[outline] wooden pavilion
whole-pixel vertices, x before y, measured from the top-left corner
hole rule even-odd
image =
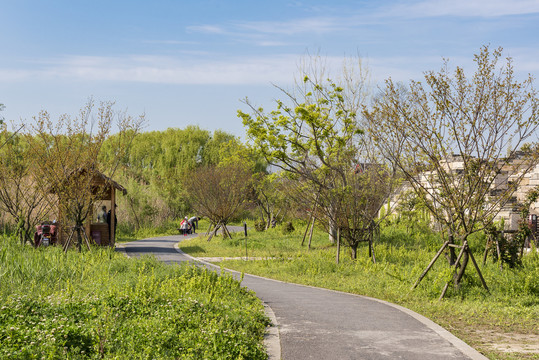
[[[116,211],[116,190],[121,191],[123,195],[127,195],[127,190],[118,183],[100,172],[94,172],[91,180],[92,196],[93,204],[92,202],[84,227],[84,231],[88,241],[97,245],[114,247],[115,243]],[[58,243],[63,244],[66,248],[75,243],[71,238],[74,233],[74,228],[72,224],[70,225],[61,212],[62,206],[59,206],[59,220]],[[97,214],[97,210],[105,203],[110,212],[110,224],[102,218],[98,219]],[[79,174],[86,171],[80,170]]]

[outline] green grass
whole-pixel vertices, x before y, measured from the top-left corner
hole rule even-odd
[[[539,354],[509,354],[494,350],[489,346],[487,333],[535,335],[534,339],[539,339],[539,254],[535,253],[525,256],[523,268],[499,270],[499,265],[489,260],[481,269],[491,292],[483,290],[478,276],[471,263],[466,272],[465,280],[460,289],[456,290],[451,286],[445,300],[437,301],[442,288],[451,275],[446,259],[441,257],[432,270],[415,290],[410,289],[441,245],[440,239],[426,228],[409,235],[399,226],[388,226],[382,231],[381,238],[375,245],[376,265],[368,257],[367,246],[360,246],[357,261],[351,261],[347,249],[342,251],[340,264],[336,264],[336,247],[329,245],[327,235],[320,231],[315,233],[311,250],[300,246],[304,230],[303,226],[296,226],[297,230],[289,235],[282,235],[280,228],[261,233],[251,231],[247,239],[247,252],[250,257],[265,257],[269,259],[253,261],[236,260],[220,263],[225,267],[244,272],[291,282],[333,289],[378,298],[402,305],[426,316],[443,326],[474,347],[493,359],[539,359]],[[243,234],[236,234],[233,239],[214,238],[209,244],[203,237],[180,243],[181,248],[192,255],[208,257],[217,256],[245,257],[245,240]],[[470,240],[476,258],[481,264],[484,239],[481,235]]]
[[[70,251],[66,254],[56,247],[34,249],[28,246],[21,246],[7,238],[0,238],[0,359],[112,359],[265,359],[266,355],[262,343],[262,337],[268,321],[259,300],[251,293],[242,288],[234,279],[188,265],[182,266],[165,265],[153,258],[129,259],[116,252],[99,248],[80,253]]]

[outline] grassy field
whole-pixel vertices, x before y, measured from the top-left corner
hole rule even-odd
[[[257,359],[267,358],[262,342],[265,327],[268,323],[260,301],[251,293],[241,288],[238,282],[229,277],[219,277],[214,273],[191,266],[169,266],[152,258],[128,259],[121,254],[107,249],[94,249],[80,253],[71,250],[66,254],[59,248],[53,247],[34,249],[29,246],[21,246],[14,240],[0,236],[0,359]]]
[[[384,228],[380,240],[375,244],[376,264],[369,259],[366,245],[361,248],[356,262],[351,260],[346,249],[342,250],[340,265],[336,263],[336,247],[329,244],[326,234],[321,231],[315,232],[311,249],[300,245],[304,229],[300,224],[295,232],[284,236],[280,228],[261,233],[251,230],[246,240],[242,234],[235,234],[233,239],[214,238],[210,243],[202,238],[181,242],[180,247],[186,252],[197,257],[246,257],[261,257],[265,260],[230,260],[219,263],[224,267],[281,280],[343,291],[378,298],[405,306],[435,321],[492,359],[539,359],[539,254],[535,253],[525,256],[522,268],[500,270],[498,265],[490,259],[480,268],[490,288],[490,293],[483,289],[473,266],[468,267],[464,283],[459,290],[451,288],[443,301],[437,301],[443,287],[452,275],[444,257],[440,259],[418,288],[411,290],[413,284],[442,244],[437,235],[424,228],[408,233],[404,227],[392,225]],[[477,236],[470,242],[476,258],[481,263],[485,238]]]

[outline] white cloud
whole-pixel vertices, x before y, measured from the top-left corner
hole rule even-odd
[[[178,84],[268,84],[272,82],[285,82],[289,81],[296,68],[297,55],[279,55],[271,57],[236,58],[216,60],[202,60],[198,57],[187,59],[178,59],[173,57],[157,56],[102,57],[96,56],[68,56],[39,62],[38,67],[34,61],[32,70],[16,69],[0,69],[0,76],[5,82],[12,81],[30,81],[39,79],[52,80],[131,82]]]
[[[226,31],[223,27],[215,25],[200,25],[196,26],[191,26],[187,27],[187,30],[193,32],[203,33],[210,34],[222,34],[226,33]]]
[[[196,42],[194,41],[189,41],[169,40],[143,40],[142,43],[150,44],[167,45],[189,45],[196,44]]]
[[[400,4],[392,8],[389,12],[393,15],[400,15],[408,17],[457,16],[470,17],[470,16],[491,17],[514,15],[534,14],[539,13],[539,0],[514,0],[510,1],[504,0],[454,0],[450,1],[444,0],[425,0],[412,4]]]
[[[304,60],[308,60],[309,55],[285,54],[269,56],[235,57],[221,57],[215,54],[195,54],[182,57],[135,55],[122,57],[70,56],[33,61],[28,69],[22,68],[0,68],[0,77],[4,83],[29,82],[36,80],[54,81],[59,80],[92,82],[96,81],[113,82],[125,82],[200,85],[237,85],[258,84],[267,85],[271,83],[280,84],[290,84],[298,70],[298,65]],[[442,67],[443,61],[442,56],[411,56],[370,57],[364,60],[374,83],[380,83],[389,76],[396,81],[407,81],[411,79],[421,79],[424,71],[432,70],[437,71]],[[539,50],[523,48],[514,48],[504,50],[504,55],[513,56],[516,73],[521,77],[528,73],[537,74],[539,70],[539,65],[536,60],[539,56]],[[330,78],[339,73],[344,60],[341,56],[322,56],[320,65],[326,69]],[[467,71],[475,71],[475,66],[471,57],[460,57],[448,55],[450,69],[459,66]]]
[[[296,34],[310,34],[314,33],[319,34],[332,32],[342,28],[342,22],[335,18],[330,18],[319,17],[313,18],[296,19],[285,22],[273,21],[245,22],[236,24],[237,27],[244,30],[254,31],[259,33],[270,34],[295,35]]]

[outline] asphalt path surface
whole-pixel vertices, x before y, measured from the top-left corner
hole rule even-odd
[[[272,330],[279,335],[268,342],[270,359],[294,360],[299,359],[404,359],[416,360],[449,359],[487,359],[485,357],[445,330],[422,316],[402,307],[375,299],[334,291],[282,282],[245,274],[242,284],[255,292],[258,297],[268,306],[276,326]],[[175,246],[178,242],[194,235],[183,236],[177,235],[141,240],[125,244],[122,247],[129,256],[153,255],[167,263],[191,262],[201,264],[195,259],[177,250]],[[204,266],[213,267],[206,262]]]

